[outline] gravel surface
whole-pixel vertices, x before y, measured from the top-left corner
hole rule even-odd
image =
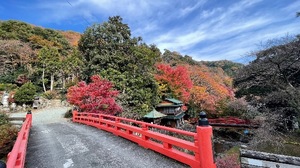
[[[32,113],[32,120],[33,118],[32,124],[33,126],[42,124],[46,124],[50,123],[59,122],[67,119],[63,118],[63,117],[65,113],[69,108],[65,107],[54,107],[52,108],[47,108],[39,110],[33,110]],[[12,113],[11,112],[10,117],[26,117],[27,112],[22,112],[18,113]]]
[[[174,160],[168,158],[158,153],[143,148],[132,142],[96,128],[84,125],[73,123],[63,118],[63,114],[67,111],[68,108],[62,107],[58,107],[54,108],[44,109],[33,113],[33,126],[31,130],[28,144],[25,168],[67,168],[71,167],[78,168],[91,168],[95,167],[104,168],[172,168],[178,168],[189,167]]]

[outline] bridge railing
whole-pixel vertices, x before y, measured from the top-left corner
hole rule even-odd
[[[197,126],[197,132],[195,133],[172,128],[148,123],[125,118],[101,114],[89,113],[73,111],[73,122],[81,123],[95,127],[112,133],[137,143],[141,146],[145,148],[150,149],[186,164],[194,168],[215,168],[216,166],[214,162],[212,146],[212,127],[208,125],[207,118],[202,117],[203,122],[202,126]],[[168,132],[172,134],[176,134],[193,139],[190,141],[175,137],[162,133],[163,132]]]
[[[259,122],[258,122],[254,120],[248,120],[238,119],[240,118],[230,116],[230,117],[223,118],[209,119],[208,119],[211,126],[216,127],[233,127],[250,128],[258,128],[260,126]]]
[[[29,111],[26,116],[26,118],[19,132],[16,140],[12,150],[8,155],[6,165],[7,168],[22,168],[24,167],[26,154],[28,139],[30,130],[32,123],[32,115],[30,111]]]

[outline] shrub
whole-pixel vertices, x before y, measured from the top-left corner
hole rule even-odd
[[[72,81],[70,81],[66,82],[66,84],[65,88],[67,89],[78,84],[79,82],[78,78],[76,78]]]
[[[9,84],[4,83],[0,83],[0,91],[8,91],[8,92],[13,90],[19,87],[16,86],[18,85],[7,83]]]
[[[9,123],[8,116],[4,113],[0,112],[0,126],[6,124],[8,124]]]
[[[73,86],[68,89],[68,93],[67,96],[68,102],[76,106],[78,106],[81,111],[96,113],[111,114],[113,115],[118,113],[122,111],[122,108],[116,103],[115,99],[117,96],[119,92],[113,89],[113,85],[110,81],[103,79],[99,76],[95,75],[91,77],[91,83],[87,84],[84,82],[79,82],[77,86]]]
[[[0,113],[0,158],[1,158],[7,155],[11,150],[14,144],[14,140],[16,139],[18,131],[16,127],[10,125],[8,120],[8,116],[4,113]]]
[[[220,157],[216,159],[217,168],[240,168],[240,166],[239,159],[237,154],[230,154],[226,155],[224,157]]]
[[[16,103],[23,104],[27,104],[32,102],[36,93],[36,87],[30,82],[23,84],[18,90],[17,90],[15,95],[14,98],[16,102]]]
[[[16,139],[18,132],[17,128],[8,124],[2,124],[4,125],[0,125],[0,158],[1,158],[7,155],[11,150],[14,144],[14,140]]]
[[[243,114],[247,112],[248,108],[248,103],[242,98],[238,99],[236,99],[232,101],[227,104],[227,108],[224,111],[223,115],[228,116],[235,116],[239,117],[243,115]]]
[[[58,96],[58,95],[56,91],[46,91],[45,94],[44,92],[42,96],[47,99],[49,100],[54,99]]]
[[[72,118],[73,117],[72,110],[73,109],[69,109],[64,115],[64,118]]]

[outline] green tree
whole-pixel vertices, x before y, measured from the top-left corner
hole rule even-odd
[[[149,112],[158,101],[157,86],[152,74],[154,64],[160,57],[160,51],[153,45],[149,46],[143,43],[141,37],[131,37],[131,31],[127,24],[122,23],[122,18],[118,16],[110,17],[108,21],[101,24],[96,24],[86,30],[79,42],[78,46],[80,51],[82,52],[84,65],[84,79],[88,80],[88,77],[95,74],[99,74],[105,78],[111,81],[115,84],[115,88],[120,91],[119,101],[123,107],[124,111],[123,115],[134,118],[139,118],[147,112]]]
[[[32,26],[26,23],[18,21],[10,20],[8,21],[0,22],[0,39],[6,40],[15,39],[15,40],[19,39],[22,41],[26,42],[28,37],[30,37],[32,34]]]
[[[60,71],[60,73],[62,81],[62,89],[63,87],[65,90],[66,85],[66,81],[67,83],[71,83],[73,82],[77,79],[79,79],[79,78],[82,73],[83,62],[81,54],[78,50],[79,49],[74,48],[72,52],[66,57],[63,58],[61,62]]]
[[[47,90],[45,84],[45,75],[50,75],[50,91],[52,91],[53,90],[55,77],[58,73],[61,65],[60,55],[57,49],[56,48],[52,48],[44,47],[39,51],[38,58],[40,65],[41,70],[42,68],[42,81],[44,92],[48,91]]]
[[[17,103],[22,104],[27,104],[32,102],[36,93],[36,87],[30,82],[28,82],[26,83],[19,88],[16,92],[14,98]]]

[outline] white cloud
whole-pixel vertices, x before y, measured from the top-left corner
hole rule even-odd
[[[298,0],[299,1],[295,1],[289,5],[283,8],[284,11],[292,13],[295,15],[297,14],[295,13],[300,11],[300,10],[299,6],[300,8],[300,1]]]
[[[240,58],[242,55],[256,48],[255,44],[263,40],[285,35],[288,32],[292,34],[299,33],[299,18],[295,19],[295,15],[300,5],[300,0],[291,4],[279,6],[273,5],[265,5],[273,1],[267,2],[260,0],[241,0],[228,4],[221,1],[213,5],[212,1],[202,0],[185,1],[179,0],[141,0],[137,1],[127,0],[69,0],[70,4],[66,1],[56,0],[35,5],[35,7],[42,10],[41,17],[43,22],[52,23],[63,23],[67,21],[77,23],[79,22],[84,23],[86,19],[90,23],[107,21],[108,16],[120,15],[130,27],[134,36],[142,36],[147,43],[156,44],[161,50],[166,49],[177,51],[184,55],[187,54],[196,59],[210,60],[227,59],[232,60]],[[293,14],[293,19],[298,21],[291,21],[291,14]]]
[[[254,1],[242,1],[237,3],[226,9],[224,8],[215,8],[201,12],[198,21],[193,20],[188,26],[185,23],[184,27],[177,27],[167,33],[153,39],[160,49],[168,49],[180,52],[184,55],[187,54],[198,60],[218,60],[222,59],[235,60],[240,58],[246,54],[257,49],[257,44],[261,41],[283,36],[288,32],[292,34],[299,33],[297,23],[295,23],[284,25],[283,23],[289,19],[283,15],[280,17],[276,16],[264,11],[256,11],[250,14],[244,14],[253,7],[259,9],[257,5],[263,1],[259,0]],[[212,18],[208,20],[207,18]]]
[[[242,32],[246,32],[251,30],[254,28],[258,28],[266,25],[270,23],[270,19],[261,17],[248,19],[241,21],[229,16],[229,12],[232,14],[233,9],[228,12],[223,13],[228,16],[224,18],[223,15],[215,18],[198,26],[193,23],[185,30],[184,28],[180,27],[158,37],[154,39],[154,43],[156,43],[161,50],[166,49],[174,50],[179,51],[187,51],[193,48],[196,44],[210,40],[217,39],[221,41],[226,39],[232,36],[235,36]]]
[[[188,6],[184,8],[180,9],[179,16],[185,16],[189,14],[194,11],[200,7],[204,4],[205,4],[207,0],[200,0],[195,4],[190,5],[192,6]]]
[[[204,10],[201,14],[201,18],[205,19],[210,17],[214,15],[219,12],[220,13],[221,13],[223,9],[218,7],[219,8],[215,8],[211,10]]]
[[[84,16],[94,15],[95,18],[98,15],[105,15],[109,16],[116,15],[128,16],[132,16],[131,20],[132,19],[136,19],[142,17],[146,15],[147,16],[152,14],[152,9],[163,8],[168,3],[157,1],[153,2],[153,1],[140,0],[133,3],[131,0],[121,0],[123,1],[115,0],[81,0],[57,1],[52,2],[44,3],[36,5],[38,8],[42,8],[47,10],[54,11],[58,15],[52,14],[48,14],[48,18],[54,18],[58,20],[63,20],[68,19],[71,17],[83,15]]]
[[[224,59],[231,60],[235,60],[242,57],[247,55],[250,52],[258,50],[256,49],[261,49],[260,43],[264,43],[271,39],[283,37],[287,35],[287,33],[294,35],[299,32],[297,27],[297,23],[293,23],[278,27],[272,27],[258,31],[245,33],[237,37],[222,41],[216,42],[212,44],[206,48],[203,48],[199,50],[195,50],[187,54],[193,55],[196,60],[220,60]]]

